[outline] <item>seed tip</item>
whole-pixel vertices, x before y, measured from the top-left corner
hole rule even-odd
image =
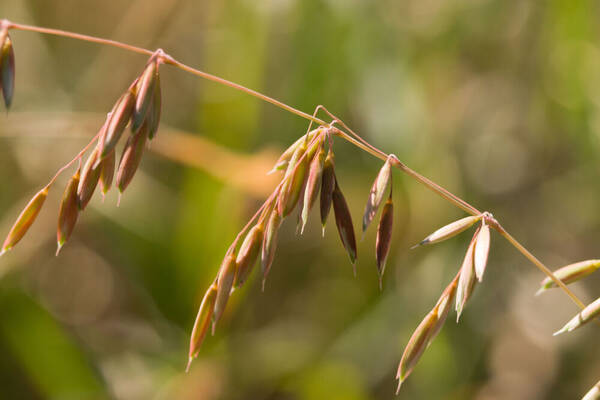
[[[396,391],[396,393],[394,394],[398,395],[400,391],[402,385],[405,379],[405,377],[400,377],[398,378],[399,380],[398,385]]]
[[[553,336],[557,336],[568,331],[570,331],[568,325],[565,325],[564,327],[554,333],[553,332]]]
[[[541,287],[541,288],[537,290],[539,291],[536,291],[535,296],[538,296],[547,290],[545,287]]]
[[[61,250],[64,245],[64,241],[58,241],[57,244],[57,249],[55,255],[56,256],[58,256]]]
[[[261,289],[264,294],[265,289],[266,279],[263,279],[262,283],[262,287]]]
[[[382,291],[382,277],[380,274],[379,279],[379,290]]]
[[[190,368],[193,360],[193,358],[191,355],[188,359],[188,360],[185,370],[186,373],[189,373]]]
[[[117,201],[117,207],[120,207],[120,205],[122,194],[121,190],[119,188],[119,193]]]

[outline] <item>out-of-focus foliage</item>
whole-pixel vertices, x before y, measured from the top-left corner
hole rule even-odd
[[[395,172],[395,232],[382,292],[378,291],[373,228],[359,244],[357,279],[336,234],[331,216],[324,240],[314,213],[303,236],[295,236],[294,221],[284,224],[277,255],[263,294],[256,276],[233,295],[215,336],[208,338],[190,373],[185,375],[188,339],[201,296],[211,282],[227,247],[261,200],[209,172],[187,167],[150,153],[116,209],[116,192],[91,202],[59,258],[54,257],[56,217],[61,189],[55,187],[31,233],[0,261],[0,397],[10,399],[389,399],[395,389],[394,374],[405,343],[460,265],[469,240],[468,234],[432,247],[407,250],[427,234],[463,214],[427,190]],[[600,220],[600,3],[594,1],[296,0],[213,0],[55,1],[9,0],[0,3],[0,18],[91,34],[165,51],[191,65],[258,90],[308,112],[323,103],[366,138],[475,205],[493,212],[503,225],[552,267],[599,256]],[[543,276],[494,234],[487,273],[456,326],[452,317],[401,390],[400,399],[562,399],[580,396],[600,378],[596,325],[556,339],[551,336],[577,309],[558,290],[533,298]],[[11,114],[0,116],[0,227],[6,233],[22,206],[95,132],[114,101],[144,66],[145,58],[118,49],[32,33],[13,32],[17,66],[16,90]],[[241,93],[163,66],[163,123],[156,146],[169,127],[192,132],[236,152],[249,154],[289,144],[306,130],[306,121]],[[372,180],[382,164],[344,142],[335,142],[337,174],[358,228]],[[600,295],[598,275],[573,287],[588,302]],[[72,112],[92,113],[93,124],[79,125]],[[249,173],[246,180],[260,182],[265,175]],[[15,120],[23,121],[18,130],[8,129]]]

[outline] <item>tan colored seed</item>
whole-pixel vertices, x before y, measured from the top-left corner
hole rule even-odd
[[[600,314],[600,297],[593,302],[587,306],[578,314],[574,317],[562,328],[558,331],[554,333],[554,336],[561,334],[565,332],[570,332],[586,324],[595,318]]]
[[[588,260],[579,262],[562,267],[552,273],[565,284],[569,284],[579,280],[591,274],[600,268],[600,260],[596,259]],[[537,294],[541,293],[548,289],[558,287],[551,278],[547,277],[541,283],[541,287]]]
[[[100,139],[102,151],[100,160],[98,162],[107,156],[115,147],[132,115],[134,106],[135,97],[129,89],[126,93],[124,93],[114,106],[107,122],[106,134]]]
[[[264,227],[262,221],[250,229],[245,238],[241,246],[236,259],[237,268],[234,283],[234,287],[239,287],[246,281],[252,270],[257,260],[260,251],[262,247],[262,243],[264,234]]]
[[[301,212],[302,225],[301,232],[303,232],[308,219],[308,215],[316,200],[321,186],[321,180],[325,156],[325,151],[323,146],[321,146],[318,152],[312,160],[310,164],[309,172],[305,189],[303,203],[302,214]]]
[[[78,197],[78,205],[80,210],[84,210],[91,199],[99,180],[102,167],[102,163],[95,165],[99,154],[99,148],[95,148],[90,155],[83,168],[77,191]]]
[[[301,192],[305,182],[306,174],[308,167],[308,160],[305,154],[307,149],[306,143],[303,144],[297,148],[290,161],[284,177],[284,182],[281,187],[277,203],[277,207],[279,214],[283,217],[288,216],[296,206],[300,197]]]
[[[77,191],[80,178],[80,170],[79,168],[69,181],[64,192],[60,205],[57,232],[57,250],[56,255],[58,255],[61,249],[71,236],[79,215],[79,209]]]
[[[111,187],[115,169],[115,151],[114,149],[101,161],[100,166],[101,170],[99,180],[101,190],[103,197],[104,197]]]
[[[362,227],[364,233],[373,219],[384,197],[385,192],[390,184],[391,178],[391,159],[389,156],[380,170],[371,188],[363,216]]]
[[[458,322],[465,305],[471,296],[476,283],[476,275],[474,269],[474,250],[476,243],[476,238],[479,232],[477,231],[469,246],[460,270],[460,275],[458,283],[456,301],[457,322]]]
[[[298,139],[290,146],[284,151],[276,162],[272,170],[267,173],[270,174],[279,171],[286,170],[291,159],[297,148],[307,141],[310,142],[312,141],[316,134],[320,132],[320,128],[313,130],[308,133],[308,138],[304,135]]]
[[[422,245],[437,243],[452,237],[462,232],[470,227],[474,224],[481,219],[481,216],[469,216],[453,222],[437,230],[420,242],[417,246]]]
[[[217,295],[217,284],[212,284],[205,294],[201,303],[193,328],[190,341],[189,356],[186,371],[188,371],[193,360],[198,354],[211,322]]]
[[[270,216],[264,235],[261,253],[261,270],[263,277],[262,287],[264,292],[265,283],[267,275],[270,271],[274,258],[277,242],[278,231],[281,224],[281,217],[277,211],[274,209]]]
[[[477,279],[481,282],[487,265],[490,245],[490,230],[489,225],[482,221],[482,224],[480,228],[479,234],[477,235],[474,256],[474,265]]]
[[[49,188],[47,185],[35,195],[21,212],[8,234],[0,252],[0,256],[11,249],[13,247],[20,241],[27,232],[35,220],[43,206],[48,194]]]
[[[228,254],[223,261],[219,271],[216,284],[217,284],[217,292],[214,309],[213,320],[213,334],[216,325],[219,321],[224,311],[230,295],[234,280],[236,271],[236,258],[234,254]]]

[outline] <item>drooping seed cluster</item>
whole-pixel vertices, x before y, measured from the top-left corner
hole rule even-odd
[[[161,110],[161,94],[159,73],[162,51],[158,50],[149,60],[140,76],[136,78],[124,94],[117,101],[94,139],[41,190],[36,194],[21,213],[12,227],[0,251],[0,256],[8,251],[19,242],[36,219],[48,195],[49,190],[62,170],[78,160],[79,166],[66,185],[60,204],[57,228],[57,255],[71,236],[81,211],[85,209],[99,184],[103,198],[111,187],[115,173],[116,147],[128,125],[131,132],[123,149],[116,173],[116,186],[119,191],[119,198],[133,178],[139,166],[147,142],[155,136],[159,125]],[[0,63],[2,79],[2,89],[7,109],[11,102],[14,84],[14,55],[11,42],[6,30],[1,30],[0,37],[2,48],[0,55]],[[82,168],[82,158],[88,147],[95,144]]]
[[[201,345],[212,322],[213,331],[223,313],[231,292],[245,283],[260,258],[263,291],[268,274],[273,264],[277,242],[278,231],[283,222],[294,210],[298,210],[297,228],[302,234],[308,220],[309,214],[320,194],[319,207],[323,234],[328,216],[333,207],[336,225],[340,238],[356,273],[357,247],[351,214],[335,173],[334,155],[332,145],[332,136],[336,132],[334,128],[323,126],[308,132],[283,152],[270,173],[283,170],[283,176],[280,183],[244,229],[238,235],[227,252],[214,281],[205,294],[200,306],[191,336],[188,368],[193,359],[197,356]],[[381,281],[390,247],[392,231],[393,213],[391,182],[391,163],[394,156],[390,156],[383,166],[377,177],[370,193],[365,212],[363,230],[365,230],[374,217],[388,189],[389,197],[383,209],[377,233],[376,248],[377,267]],[[238,249],[238,243],[245,234],[244,239]]]

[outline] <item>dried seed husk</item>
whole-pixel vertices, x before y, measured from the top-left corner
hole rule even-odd
[[[465,305],[471,296],[476,282],[476,276],[474,268],[474,251],[476,244],[476,238],[479,232],[478,229],[469,246],[462,265],[458,282],[456,300],[457,323],[458,322]]]
[[[160,80],[159,71],[157,67],[156,72],[156,83],[154,87],[152,98],[152,103],[150,104],[150,108],[148,112],[149,139],[152,140],[155,136],[159,126],[160,122],[162,106],[162,98]]]
[[[190,339],[189,358],[186,370],[188,370],[194,358],[196,358],[209,328],[213,313],[217,294],[217,284],[212,284],[205,294],[199,308]]]
[[[135,98],[131,90],[129,90],[121,96],[114,106],[107,122],[107,127],[105,135],[101,139],[102,146],[101,159],[104,159],[115,147],[132,115],[134,106]]]
[[[122,154],[117,173],[116,181],[116,185],[120,193],[123,193],[133,178],[139,166],[144,151],[148,133],[148,129],[147,124],[144,124],[137,133],[129,137]]]
[[[320,132],[320,128],[308,132],[308,138],[304,135],[298,139],[284,151],[276,162],[272,170],[267,173],[270,174],[277,171],[282,171],[287,169],[290,160],[297,149],[300,146],[304,143],[309,142],[313,139],[318,132]]]
[[[321,186],[321,180],[325,157],[325,151],[323,146],[321,145],[317,154],[313,158],[310,164],[309,172],[304,193],[304,198],[301,216],[302,224],[301,232],[302,233],[307,222],[309,213],[312,208],[317,197]]]
[[[0,36],[4,36],[4,40],[0,40],[0,75],[1,85],[5,106],[7,110],[10,108],[14,92],[15,72],[15,60],[14,51],[11,39],[7,32],[3,32]]]
[[[230,253],[226,255],[220,268],[216,283],[217,287],[217,292],[214,309],[213,320],[213,334],[216,324],[220,319],[224,311],[230,295],[234,280],[236,271],[236,259],[235,255]]]
[[[356,276],[356,270],[355,266],[357,255],[356,243],[352,220],[347,203],[336,181],[334,190],[332,195],[332,199],[336,223],[340,238],[348,254],[353,265],[354,273]]]
[[[476,244],[474,254],[474,265],[477,279],[480,283],[483,278],[487,264],[489,252],[490,244],[490,230],[489,225],[482,221],[482,225],[477,236],[476,240]]]
[[[377,231],[376,244],[376,259],[378,271],[380,290],[382,287],[382,279],[385,269],[386,261],[389,253],[392,235],[393,223],[393,208],[392,197],[390,196],[384,205]]]
[[[430,311],[415,330],[410,339],[403,353],[398,369],[396,377],[399,381],[397,392],[398,393],[402,384],[411,373],[430,342],[430,337],[436,326],[436,323],[438,319],[436,312]]]
[[[77,192],[78,196],[78,205],[80,210],[84,210],[91,199],[99,180],[102,167],[102,163],[95,165],[100,151],[98,147],[96,147],[89,156],[82,170]]]
[[[155,60],[152,60],[146,67],[139,79],[136,86],[135,107],[134,105],[131,127],[132,132],[135,133],[140,129],[146,118],[149,107],[152,104],[155,91],[154,90],[157,80],[157,64]]]
[[[452,237],[462,232],[470,227],[474,224],[481,219],[481,216],[469,216],[453,222],[437,230],[421,241],[418,245],[421,245],[437,243]]]
[[[362,227],[364,233],[372,221],[384,197],[385,192],[390,184],[391,178],[391,159],[388,157],[378,174],[371,188],[363,216]]]
[[[236,259],[237,268],[234,283],[234,287],[239,287],[246,281],[252,270],[257,260],[260,251],[261,251],[264,232],[264,227],[262,223],[259,223],[251,228],[247,234],[241,246]]]
[[[305,154],[307,147],[305,142],[297,148],[290,161],[284,177],[284,182],[281,187],[277,202],[277,209],[281,216],[284,217],[290,214],[297,204],[303,187],[305,182],[306,174],[308,167],[308,160]]]
[[[552,273],[565,284],[573,283],[591,274],[600,268],[600,260],[596,259],[579,262],[562,267]],[[547,277],[541,283],[541,287],[537,293],[537,295],[548,289],[558,287],[551,278]]]
[[[600,398],[600,381],[586,393],[582,399],[583,400],[599,400]]]
[[[43,189],[36,193],[22,211],[13,225],[6,238],[0,252],[1,255],[8,251],[20,241],[27,232],[35,220],[43,206],[48,194],[49,188],[47,185]]]
[[[70,179],[65,189],[60,205],[57,232],[57,255],[70,237],[77,221],[79,213],[79,208],[77,190],[80,179],[80,169],[78,169],[76,173]]]
[[[326,223],[331,207],[333,192],[335,188],[335,182],[336,180],[334,166],[334,157],[333,153],[330,149],[324,163],[322,175],[320,202],[320,209],[321,223],[324,231]]]
[[[281,217],[277,211],[274,209],[270,216],[265,230],[261,253],[261,270],[263,277],[263,291],[266,278],[271,268],[274,258],[277,242],[278,231],[282,221]]]
[[[578,314],[574,317],[562,328],[558,331],[554,333],[555,336],[561,334],[565,332],[570,332],[586,324],[592,320],[600,314],[600,297],[593,302],[588,305]]]
[[[115,149],[114,149],[108,153],[100,163],[100,175],[99,180],[101,191],[104,197],[111,187],[115,169]]]

